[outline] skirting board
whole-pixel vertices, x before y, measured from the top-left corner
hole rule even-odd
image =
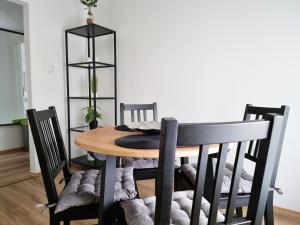
[[[25,147],[19,147],[21,148],[17,148],[2,150],[0,151],[0,155],[4,155],[10,153],[14,153],[22,151],[27,151],[23,148]]]

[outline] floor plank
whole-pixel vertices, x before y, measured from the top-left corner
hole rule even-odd
[[[14,183],[35,177],[35,175],[31,173],[30,172],[29,156],[29,152],[23,149],[17,149],[15,150],[11,150],[3,152],[1,152],[0,157],[0,187],[1,187]]]

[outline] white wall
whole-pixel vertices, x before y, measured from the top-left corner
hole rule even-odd
[[[5,150],[20,148],[24,146],[23,137],[23,131],[21,126],[16,126],[12,125],[14,126],[7,126],[5,127],[6,128],[0,127],[0,151]]]
[[[6,1],[0,0],[0,28],[3,28],[16,31],[23,32],[23,15],[22,6]],[[0,126],[0,151],[22,147],[24,145],[23,142],[22,130],[21,126]],[[1,118],[3,119],[5,120],[4,123],[10,123],[10,119],[11,120],[16,118],[5,119],[3,118],[9,118],[8,112],[12,112],[17,111],[17,105],[13,104],[11,99],[17,99],[17,97],[13,95],[16,94],[16,90],[14,88],[16,85],[16,79],[11,78],[10,83],[8,79],[4,86],[0,84],[1,88],[1,96],[8,95],[1,99],[2,106],[5,105],[5,109],[0,111]],[[11,68],[7,66],[10,63],[5,59],[14,59],[14,57],[7,53],[12,51],[12,45],[3,45],[3,43],[9,41],[5,38],[9,36],[9,32],[5,36],[3,31],[2,42],[0,56],[1,54],[1,60],[0,64],[2,64],[0,71],[0,77],[7,76],[7,74],[16,74],[16,71]],[[18,35],[13,34],[14,38],[19,38]],[[10,104],[8,106],[7,99]],[[4,88],[8,88],[7,90]],[[3,120],[1,121],[3,124]],[[12,114],[9,115],[12,116]]]
[[[300,110],[299,96],[300,68],[300,0],[264,0],[242,1],[238,0],[220,1],[192,0],[188,1],[172,0],[148,0],[111,0],[100,2],[95,16],[98,23],[116,30],[118,39],[119,102],[138,103],[157,101],[159,106],[159,113],[161,117],[172,116],[183,122],[234,120],[241,120],[246,102],[258,105],[278,106],[282,104],[291,105],[291,112],[287,129],[277,181],[277,186],[282,188],[284,192],[283,196],[276,195],[275,204],[287,208],[300,211],[298,186],[300,179],[296,174],[300,172],[300,153],[297,141]]]

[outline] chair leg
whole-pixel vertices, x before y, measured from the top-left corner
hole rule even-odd
[[[174,178],[174,191],[180,191],[182,188],[181,181],[181,177],[180,173],[178,169],[175,169]]]
[[[274,219],[273,202],[273,192],[270,192],[268,196],[268,197],[265,210],[264,215],[264,217],[265,225],[274,225]]]
[[[241,207],[237,208],[236,209],[236,213],[238,217],[243,217],[243,208]]]
[[[58,221],[55,217],[55,216],[50,214],[50,225],[60,225],[59,219]]]

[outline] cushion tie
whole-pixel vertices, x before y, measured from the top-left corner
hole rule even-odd
[[[51,204],[47,203],[45,204],[38,204],[37,203],[36,208],[41,208],[41,214],[43,215],[46,209],[48,209],[52,208],[56,206],[56,203]]]
[[[283,195],[283,190],[282,192],[281,188],[275,187],[270,187],[269,191],[270,190],[271,191],[275,191],[277,194],[282,195]]]

